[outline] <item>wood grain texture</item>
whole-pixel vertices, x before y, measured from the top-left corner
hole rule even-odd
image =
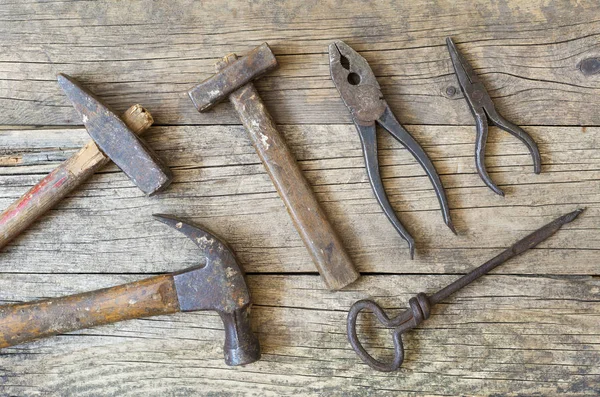
[[[0,307],[0,348],[22,344],[40,338],[48,337],[61,333],[143,317],[174,313],[180,310],[178,299],[172,275],[162,275],[134,282],[99,290],[90,291],[79,294],[9,305]]]
[[[591,396],[597,393],[599,354],[598,316],[599,200],[597,145],[600,127],[528,127],[540,144],[544,166],[542,175],[533,175],[527,149],[507,134],[492,128],[489,167],[509,195],[502,201],[478,179],[473,162],[473,127],[408,126],[409,131],[427,148],[448,189],[451,206],[460,234],[454,237],[443,224],[434,192],[416,161],[390,137],[382,134],[380,141],[383,176],[394,207],[415,231],[417,258],[411,262],[403,243],[379,209],[366,178],[358,137],[353,125],[299,125],[280,128],[310,182],[343,238],[363,277],[347,291],[327,292],[314,271],[313,265],[243,127],[208,126],[156,127],[146,137],[175,172],[174,185],[159,198],[145,198],[114,165],[97,175],[4,250],[0,290],[6,303],[66,295],[138,279],[148,274],[178,270],[202,261],[194,244],[151,219],[151,213],[175,213],[207,226],[230,242],[247,273],[255,305],[251,317],[263,348],[263,361],[231,372],[222,365],[222,327],[218,316],[194,313],[126,322],[4,350],[0,363],[6,372],[5,390],[15,393],[102,395],[184,394],[199,390],[225,394],[326,394],[339,395],[390,394],[555,394],[561,392]],[[346,311],[357,298],[373,297],[389,308],[404,308],[409,297],[421,291],[432,292],[486,260],[531,231],[577,206],[587,206],[585,214],[534,250],[513,260],[436,309],[428,323],[407,337],[407,361],[401,373],[381,375],[364,366],[349,348],[344,331]],[[1,135],[0,146],[23,153],[22,165],[2,168],[2,202],[9,202],[49,168],[87,137],[83,129],[12,129]],[[372,326],[371,347],[377,349],[389,342],[387,333]],[[27,148],[16,136],[27,135]],[[43,162],[46,153],[58,153]]]
[[[286,208],[293,223],[325,284],[332,290],[339,290],[354,282],[359,276],[345,248],[307,181],[277,127],[254,85],[252,81],[229,94],[229,100],[235,108],[245,128],[248,132],[253,146],[273,183]],[[229,63],[235,61],[236,56],[224,58],[216,69],[221,70]]]
[[[343,328],[347,309],[355,300],[369,296],[375,297],[389,310],[405,308],[408,298],[420,291],[431,291],[455,279],[455,275],[419,275],[363,276],[352,290],[331,293],[325,289],[318,276],[284,276],[250,275],[249,282],[255,304],[252,311],[253,325],[261,342],[262,360],[247,367],[225,368],[222,362],[222,322],[217,315],[196,312],[129,321],[7,349],[0,361],[5,373],[5,390],[15,394],[65,395],[76,394],[80,396],[117,395],[125,396],[206,394],[317,395],[437,395],[542,394],[594,395],[598,394],[597,337],[593,332],[600,312],[597,302],[598,280],[591,277],[513,276],[495,274],[485,278],[434,309],[430,320],[405,337],[407,359],[400,372],[389,374],[376,373],[360,362],[348,345]],[[14,274],[3,277],[1,287],[16,283],[22,288],[11,296],[24,300],[33,295],[51,295],[75,290],[74,286],[107,285],[134,280],[138,276],[96,275],[92,281],[85,275],[37,276]],[[367,322],[360,329],[369,336],[369,347],[384,357],[391,347],[388,333]]]
[[[47,211],[58,203],[84,181],[111,161],[97,146],[94,140],[90,140],[78,151],[57,167],[14,202],[0,214],[0,249],[34,222]],[[125,111],[121,117],[127,126],[136,134],[143,134],[153,123],[152,116],[141,105],[137,104]]]
[[[277,121],[285,124],[350,122],[350,117],[329,77],[327,45],[335,39],[341,39],[365,56],[373,68],[387,101],[398,114],[402,124],[463,124],[471,121],[470,113],[460,94],[448,98],[445,93],[449,85],[458,88],[445,44],[445,36],[451,36],[477,71],[505,116],[519,125],[600,125],[600,74],[584,75],[579,66],[584,59],[599,57],[600,4],[593,0],[548,2],[544,0],[486,2],[465,0],[436,2],[383,0],[364,5],[359,1],[260,1],[244,4],[214,0],[197,2],[182,0],[159,4],[146,0],[129,1],[127,12],[121,12],[111,0],[100,1],[26,2],[0,4],[0,58],[0,124],[59,125],[79,123],[77,116],[54,82],[56,73],[61,72],[80,77],[92,91],[116,108],[125,109],[132,103],[143,103],[156,118],[157,124],[238,124],[237,115],[228,105],[221,105],[213,113],[199,114],[190,104],[185,91],[214,73],[214,60],[230,52],[243,53],[265,41],[271,44],[281,68],[259,82],[257,88]]]
[[[173,213],[208,227],[230,243],[247,273],[255,305],[250,317],[262,345],[263,360],[243,368],[226,368],[222,359],[223,331],[221,319],[214,313],[184,313],[123,322],[0,350],[0,396],[59,396],[312,395],[317,396],[410,395],[599,395],[600,378],[600,170],[600,74],[593,74],[594,59],[599,58],[600,7],[596,1],[447,1],[260,1],[250,3],[176,0],[168,2],[130,1],[125,12],[118,1],[0,2],[0,208],[5,208],[89,139],[54,80],[59,71],[78,77],[116,110],[123,111],[132,103],[144,103],[160,125],[147,133],[149,143],[175,172],[173,185],[158,197],[147,198],[113,165],[94,176],[0,252],[0,303],[8,304],[79,293],[183,269],[202,261],[193,243],[150,218],[152,213]],[[363,276],[353,286],[339,292],[327,292],[231,104],[223,103],[204,115],[197,112],[185,92],[214,72],[214,60],[230,52],[244,53],[266,40],[272,47],[281,66],[255,84],[307,179]],[[368,59],[394,112],[430,155],[446,187],[458,237],[444,226],[432,186],[415,160],[385,133],[379,139],[383,178],[391,203],[417,242],[416,260],[410,262],[405,245],[380,210],[367,181],[358,136],[329,76],[326,45],[337,38],[345,41]],[[435,308],[429,321],[406,336],[407,359],[400,373],[378,374],[359,361],[345,338],[345,318],[349,306],[358,299],[372,297],[391,310],[403,310],[414,293],[435,291],[547,222],[582,205],[588,208],[580,218],[532,251],[504,265]],[[443,39],[450,34],[487,86],[500,112],[535,137],[542,155],[542,174],[534,176],[526,147],[507,134],[492,127],[488,147],[488,171],[508,196],[502,200],[486,188],[474,170],[474,122],[461,93],[448,97],[447,87],[458,88]],[[365,317],[360,328],[368,336],[367,345],[382,357],[389,353],[390,336]]]

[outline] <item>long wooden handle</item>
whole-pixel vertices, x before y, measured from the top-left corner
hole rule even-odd
[[[79,185],[93,174],[110,162],[110,158],[103,154],[92,140],[87,143],[82,149],[64,162],[34,186],[25,194],[6,209],[0,216],[0,249],[24,230],[48,210],[54,206]],[[123,120],[134,133],[141,134],[152,125],[153,121],[152,115],[140,105],[134,105],[121,116]]]
[[[172,275],[162,275],[140,281],[101,290],[53,299],[4,306],[0,306],[0,348],[11,346],[41,338],[75,330],[131,319],[173,313],[179,311],[179,305]]]
[[[264,104],[252,84],[247,84],[230,95],[229,99],[237,111],[243,124],[249,132],[255,148],[286,207],[320,274],[328,287],[335,290],[340,289],[356,280],[359,276],[341,242],[316,198],[310,186],[304,177],[296,161],[276,127]]]

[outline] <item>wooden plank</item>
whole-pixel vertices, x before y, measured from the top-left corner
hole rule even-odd
[[[138,102],[148,107],[160,126],[149,130],[149,142],[175,171],[175,182],[165,193],[147,199],[114,165],[90,180],[0,253],[0,304],[71,294],[110,286],[184,268],[202,261],[196,247],[176,232],[152,220],[151,213],[174,213],[206,226],[230,242],[247,272],[255,303],[251,318],[263,346],[263,360],[243,368],[226,368],[222,356],[223,326],[215,313],[192,313],[130,321],[0,350],[0,396],[269,395],[600,395],[599,277],[600,139],[598,36],[600,4],[595,1],[417,1],[273,2],[172,1],[160,3],[138,0],[127,2],[127,10],[112,0],[66,2],[1,2],[0,11],[0,205],[3,209],[88,140],[77,116],[55,82],[59,71],[76,76],[119,112]],[[363,278],[338,294],[326,291],[231,105],[226,102],[204,115],[196,112],[185,91],[214,72],[214,60],[230,52],[242,54],[267,40],[278,57],[280,68],[257,81],[258,88],[319,199],[341,235]],[[410,261],[406,247],[378,207],[367,180],[357,132],[329,77],[327,45],[338,38],[344,40],[368,59],[394,112],[428,151],[443,179],[459,236],[452,235],[442,222],[439,205],[425,173],[401,146],[383,133],[379,140],[383,179],[393,206],[417,241],[417,259]],[[551,219],[583,205],[586,213],[533,251],[512,260],[434,309],[431,319],[405,337],[408,357],[400,373],[383,374],[368,369],[350,349],[345,333],[346,310],[358,299],[372,297],[394,314],[417,292],[432,293]],[[508,195],[501,199],[484,186],[474,170],[474,122],[460,91],[449,97],[448,88],[458,88],[444,40],[450,34],[482,78],[501,113],[530,132],[542,149],[542,175],[534,175],[526,147],[508,135],[492,128],[488,150],[488,170]],[[370,348],[383,357],[390,354],[389,334],[366,317],[360,327]]]
[[[197,112],[185,92],[198,82],[214,73],[214,61],[231,52],[245,53],[265,40],[272,46],[282,67],[259,80],[258,89],[279,124],[350,122],[350,117],[329,78],[327,45],[337,39],[345,40],[368,59],[392,108],[405,124],[472,124],[473,120],[460,92],[450,97],[446,93],[449,87],[457,87],[444,39],[451,35],[485,82],[502,113],[519,125],[600,125],[600,73],[584,74],[580,67],[582,61],[597,58],[600,47],[597,41],[600,6],[597,1],[554,1],[550,7],[542,0],[489,3],[465,0],[432,3],[424,1],[398,2],[387,0],[364,6],[360,0],[340,2],[318,2],[300,6],[293,0],[242,4],[212,0],[198,4],[187,1],[172,1],[159,7],[145,1],[128,1],[128,12],[118,12],[111,0],[92,2],[26,2],[0,4],[0,124],[53,125],[79,124],[79,119],[55,82],[56,73],[63,72],[75,76],[121,112],[134,103],[141,103],[154,113],[157,124],[239,124],[231,105],[225,103],[205,115]]]
[[[504,200],[485,187],[474,170],[472,127],[410,126],[409,130],[423,143],[443,177],[459,236],[455,236],[443,225],[438,203],[428,179],[411,155],[385,133],[380,138],[384,182],[392,203],[417,240],[417,259],[410,261],[406,246],[378,207],[367,180],[357,133],[351,125],[313,126],[285,126],[282,131],[361,272],[394,273],[445,273],[464,272],[555,217],[581,206],[589,208],[586,213],[526,258],[518,259],[499,272],[537,274],[596,274],[600,238],[595,220],[599,209],[599,159],[594,148],[600,138],[600,128],[558,127],[531,127],[527,129],[539,141],[544,165],[542,175],[534,175],[526,148],[507,133],[491,131],[488,165],[492,175],[508,193]],[[149,142],[174,170],[174,185],[157,197],[145,198],[115,166],[97,175],[4,250],[2,268],[20,272],[48,271],[97,273],[164,272],[196,260],[197,249],[182,236],[151,219],[151,213],[173,213],[205,225],[230,242],[248,272],[311,272],[316,271],[280,200],[241,127],[207,126],[203,127],[162,127],[149,130]],[[6,207],[87,138],[83,129],[41,130],[33,129],[0,133],[0,146],[9,153],[0,159],[19,158],[18,165],[0,167],[1,207]],[[123,260],[123,253],[131,253],[131,260]]]
[[[324,289],[318,276],[276,276],[258,275],[248,277],[255,304],[252,314],[253,323],[262,344],[263,360],[245,367],[225,369],[222,356],[222,325],[217,315],[208,313],[187,313],[119,323],[3,350],[0,361],[3,372],[2,383],[5,393],[23,395],[133,396],[166,394],[181,395],[197,393],[283,395],[363,395],[373,393],[378,395],[419,394],[435,395],[478,394],[544,394],[594,395],[600,392],[598,317],[600,312],[597,300],[600,283],[593,277],[541,277],[489,275],[434,309],[430,319],[405,337],[407,357],[401,372],[388,374],[375,372],[360,362],[348,345],[344,330],[347,307],[358,298],[373,297],[392,312],[405,307],[408,298],[420,291],[430,292],[455,279],[455,275],[364,276],[352,289],[334,293]],[[9,299],[23,300],[65,294],[136,280],[141,276],[109,275],[60,275],[4,274],[0,276],[0,290],[9,292]],[[389,335],[370,321],[364,321],[361,326],[371,349],[381,355],[389,354]]]

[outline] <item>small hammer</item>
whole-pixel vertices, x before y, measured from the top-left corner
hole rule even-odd
[[[234,106],[243,124],[249,133],[255,148],[260,158],[285,205],[298,231],[326,285],[331,289],[340,289],[356,280],[359,276],[341,242],[327,218],[298,165],[253,85],[252,81],[277,66],[277,60],[267,44],[263,43],[239,60],[235,54],[228,55],[217,63],[217,73],[189,91],[189,95],[198,110],[205,111],[227,97]]]
[[[61,73],[58,77],[59,83],[82,117],[87,130],[93,138],[81,150],[65,161],[0,214],[0,249],[3,247],[83,182],[113,159],[144,192],[151,195],[167,187],[172,179],[171,172],[137,136],[145,132],[153,123],[152,116],[140,105],[135,105],[128,109],[120,118],[91,93],[83,88],[73,79]]]
[[[238,264],[232,251],[227,244],[209,232],[168,215],[153,215],[160,221],[180,231],[195,243],[206,255],[206,265],[190,268],[176,273],[158,276],[131,283],[100,290],[58,298],[0,306],[0,348],[6,347],[75,330],[137,318],[182,312],[205,310],[217,311],[224,324],[225,333],[224,356],[227,365],[241,365],[253,362],[260,358],[259,341],[250,328],[249,317],[251,302],[243,271]]]

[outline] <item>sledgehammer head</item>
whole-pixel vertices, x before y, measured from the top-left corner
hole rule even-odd
[[[181,311],[213,310],[218,312],[224,324],[225,332],[225,344],[224,348],[225,362],[229,365],[242,365],[257,361],[260,357],[260,348],[258,340],[251,330],[249,321],[250,295],[244,278],[244,274],[230,248],[216,236],[207,231],[169,215],[153,215],[156,219],[180,231],[195,243],[203,252],[206,258],[206,265],[185,270],[173,275],[175,287]]]
[[[207,110],[229,96],[233,92],[267,72],[277,67],[277,61],[273,53],[267,43],[264,43],[254,49],[245,56],[236,60],[221,70],[216,74],[205,80],[189,91],[189,95],[197,109],[201,112]]]

